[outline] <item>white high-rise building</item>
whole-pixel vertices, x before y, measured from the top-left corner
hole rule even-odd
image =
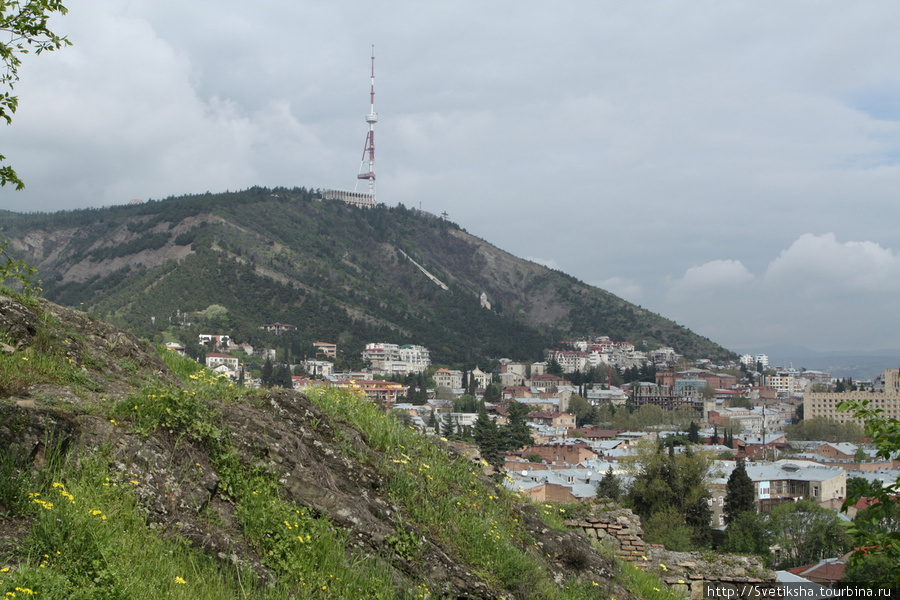
[[[368,343],[362,353],[362,358],[370,363],[373,371],[388,375],[393,374],[422,373],[430,366],[430,354],[428,349],[422,346],[414,345],[401,345],[385,343]]]

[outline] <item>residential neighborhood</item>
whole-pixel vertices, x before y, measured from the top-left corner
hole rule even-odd
[[[427,435],[440,436],[479,455],[479,421],[486,418],[497,427],[508,427],[521,411],[530,442],[500,452],[492,462],[505,476],[504,487],[538,502],[580,503],[597,500],[601,480],[613,478],[624,491],[634,484],[647,449],[667,447],[670,454],[701,453],[710,461],[704,485],[710,529],[727,531],[727,493],[729,480],[740,464],[751,482],[754,512],[765,516],[786,503],[808,501],[846,521],[860,508],[841,512],[850,479],[889,483],[900,477],[900,457],[880,458],[861,435],[858,439],[797,439],[797,424],[825,422],[847,427],[861,424],[836,408],[846,399],[866,400],[892,418],[900,415],[900,371],[889,369],[871,382],[857,381],[850,390],[824,372],[772,367],[766,355],[747,355],[720,365],[707,360],[686,361],[674,348],[665,347],[639,352],[632,343],[601,336],[587,340],[570,340],[547,352],[542,361],[526,362],[502,358],[485,365],[432,365],[429,350],[421,345],[369,342],[360,356],[366,367],[352,372],[336,369],[335,360],[342,351],[336,343],[317,341],[310,347],[310,357],[283,366],[292,388],[302,391],[318,385],[352,389]],[[269,385],[257,365],[277,361],[277,351],[237,344],[227,334],[205,334],[197,342],[209,351],[202,357],[208,369],[248,386]],[[271,323],[260,327],[274,334],[290,330],[290,324]],[[181,344],[171,343],[169,350],[183,352]]]

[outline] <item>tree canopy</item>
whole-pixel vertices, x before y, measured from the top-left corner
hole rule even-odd
[[[705,454],[695,454],[688,445],[683,452],[665,452],[662,444],[657,444],[655,448],[642,447],[631,463],[634,480],[627,497],[630,505],[642,519],[648,541],[666,544],[672,550],[686,550],[691,548],[669,546],[683,536],[673,535],[679,529],[686,532],[694,548],[705,546],[710,541],[711,535],[709,499],[710,495],[707,479],[711,463]]]
[[[18,97],[11,93],[19,79],[18,69],[21,64],[21,56],[32,52],[39,54],[45,51],[53,51],[70,44],[69,40],[54,33],[48,27],[48,20],[52,13],[66,14],[67,10],[60,0],[13,0],[0,3],[0,29],[6,41],[0,42],[0,59],[3,63],[0,73],[0,117],[9,124],[18,107]],[[10,166],[0,166],[0,187],[10,183],[18,189],[24,189],[24,183]],[[6,156],[0,155],[0,162],[4,161]]]
[[[607,498],[615,501],[619,500],[623,492],[621,483],[618,477],[614,474],[611,465],[596,486],[596,492],[598,498]]]
[[[873,502],[865,511],[861,511],[849,530],[861,549],[852,557],[852,565],[858,569],[866,560],[894,565],[900,564],[900,515],[900,475],[896,480],[885,485],[856,478],[848,481],[847,497],[842,507],[844,512],[864,497],[872,498]],[[850,411],[855,419],[864,419],[866,435],[876,447],[876,457],[887,460],[895,458],[900,450],[900,419],[886,417],[883,410],[870,407],[869,401],[854,401],[842,401],[837,407],[839,411]],[[900,570],[893,568],[888,576],[894,584],[900,584]]]
[[[838,517],[834,512],[819,505],[810,500],[805,499],[794,502],[787,502],[774,507],[769,516],[769,526],[775,534],[774,542],[782,549],[776,564],[781,568],[788,568],[815,563],[824,558],[839,556],[846,552],[850,544],[850,540]]]
[[[772,555],[770,549],[772,545],[773,534],[768,525],[768,515],[760,514],[750,511],[746,511],[737,514],[729,524],[725,534],[725,538],[722,548],[725,552],[737,554],[754,554],[763,558],[768,565],[772,563]]]
[[[785,427],[785,434],[788,440],[808,441],[851,442],[856,442],[862,438],[864,434],[861,427],[851,422],[843,423],[823,417],[813,417]]]
[[[746,470],[744,460],[738,460],[735,468],[730,475],[727,484],[724,506],[725,522],[730,525],[740,513],[751,511],[755,513],[755,496],[753,483]]]

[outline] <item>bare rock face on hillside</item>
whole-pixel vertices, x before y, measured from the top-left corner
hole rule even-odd
[[[10,352],[16,347],[25,347],[31,344],[38,331],[37,314],[22,303],[5,296],[0,296],[0,334],[5,340],[4,345],[5,351]]]
[[[109,459],[112,480],[134,486],[149,527],[164,535],[177,536],[224,562],[253,570],[263,583],[276,577],[243,536],[233,501],[229,498],[203,444],[160,430],[142,436],[105,417],[97,407],[132,393],[137,385],[150,380],[178,381],[148,344],[84,314],[43,302],[37,308],[0,296],[0,336],[11,349],[35,349],[37,344],[55,348],[83,374],[78,385],[50,382],[24,386],[12,393],[0,391],[0,452],[26,457],[38,468],[47,460],[49,439],[56,449],[79,453],[103,452]],[[344,530],[357,550],[391,559],[398,587],[409,587],[410,582],[423,581],[455,598],[518,598],[517,590],[497,590],[413,524],[386,494],[387,486],[381,475],[366,464],[377,464],[378,454],[367,443],[363,434],[344,423],[332,421],[300,392],[279,389],[267,392],[252,403],[220,404],[218,420],[243,464],[277,473],[285,498],[307,508]],[[581,533],[553,531],[542,522],[535,507],[523,503],[518,516],[538,542],[550,573],[559,582],[574,576],[601,585],[611,597],[630,598],[630,593],[609,582],[617,566],[596,552]],[[390,540],[410,531],[421,537],[421,551],[413,562],[398,555]],[[28,532],[27,522],[0,524],[0,550],[14,548]]]

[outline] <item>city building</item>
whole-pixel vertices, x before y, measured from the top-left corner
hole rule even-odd
[[[482,371],[476,366],[468,375],[475,380],[477,389],[486,389],[492,382],[492,374]]]
[[[239,358],[220,353],[207,353],[205,356],[205,363],[207,368],[214,369],[220,365],[224,365],[232,372],[237,371],[239,364]]]
[[[880,378],[883,383],[878,386],[885,391],[816,392],[807,392],[803,399],[804,418],[823,417],[844,423],[853,422],[863,426],[863,420],[855,419],[849,412],[837,411],[839,403],[846,400],[869,401],[869,408],[882,410],[885,418],[900,418],[900,369],[887,369]]]
[[[463,388],[463,372],[456,370],[452,370],[441,368],[436,371],[433,375],[433,377],[436,387],[441,388],[447,388],[451,390],[457,390]]]
[[[370,363],[373,373],[388,375],[396,374],[405,375],[409,373],[423,373],[430,365],[430,354],[428,349],[417,345],[401,345],[385,343],[368,343],[362,353],[362,359]]]
[[[324,358],[336,359],[337,355],[337,345],[332,343],[324,342],[314,342],[313,345],[316,350],[316,356]]]
[[[260,329],[278,335],[280,335],[287,331],[292,330],[296,328],[294,325],[290,324],[276,322],[269,324],[264,324],[258,327]]]
[[[830,508],[838,508],[846,494],[846,471],[842,468],[817,465],[807,466],[795,461],[779,461],[771,464],[750,463],[746,465],[747,474],[753,482],[758,510],[764,513],[770,512],[772,508],[783,502],[807,499]]]
[[[198,336],[198,345],[216,348],[224,348],[230,340],[230,335],[200,334]]]
[[[333,375],[333,363],[329,361],[309,360],[305,360],[302,364],[307,373],[312,376],[323,377],[329,377]]]

